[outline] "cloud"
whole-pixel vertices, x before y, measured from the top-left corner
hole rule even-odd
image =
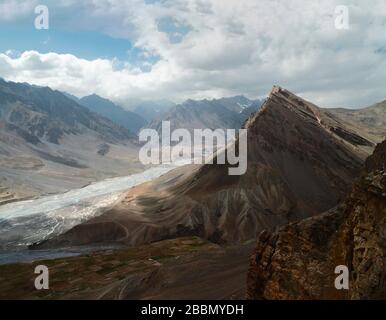
[[[62,26],[75,30],[90,30],[128,39],[147,57],[158,58],[157,62],[149,61],[144,70],[130,61],[119,61],[102,59],[86,60],[76,56],[52,53],[44,54],[29,50],[18,56],[0,55],[0,75],[9,80],[30,82],[41,85],[47,85],[79,95],[89,94],[94,92],[119,102],[126,103],[135,98],[171,99],[178,101],[188,98],[218,97],[223,95],[244,94],[253,97],[266,95],[273,84],[280,84],[324,106],[361,106],[385,99],[384,84],[386,80],[385,63],[386,54],[384,25],[386,17],[386,6],[382,0],[374,0],[371,5],[365,0],[350,1],[350,30],[336,30],[334,26],[334,8],[342,3],[337,0],[329,0],[313,2],[305,0],[262,0],[258,1],[250,0],[172,0],[157,1],[87,0],[80,2],[62,0],[49,3],[49,8],[56,6],[55,12],[63,14]]]
[[[37,1],[35,0],[31,0],[27,1],[23,0],[5,0],[0,3],[0,22],[3,21],[14,21],[22,18],[27,16],[29,14],[33,13],[34,9],[37,5]]]

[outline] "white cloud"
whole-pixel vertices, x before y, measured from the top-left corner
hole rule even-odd
[[[161,57],[149,72],[143,72],[127,61],[124,68],[117,68],[117,62],[100,59],[89,61],[73,56],[53,53],[45,54],[29,51],[16,58],[0,54],[0,74],[7,79],[51,86],[78,95],[97,93],[123,103],[133,98],[166,98],[176,100],[238,94],[258,96],[267,94],[273,84],[280,84],[324,106],[359,106],[386,99],[385,84],[386,30],[384,24],[386,20],[386,6],[383,0],[366,1],[360,0],[349,2],[351,27],[349,31],[335,30],[334,25],[334,10],[342,1],[334,0],[317,1],[297,0],[280,1],[276,0],[210,0],[170,0],[148,4],[139,0],[87,0],[80,2],[62,0],[51,4],[62,10],[72,10],[77,13],[73,21],[70,14],[66,20],[73,30],[82,29],[93,30],[129,39],[146,54]],[[189,26],[190,31],[176,43],[172,43],[168,34],[157,29],[159,20],[170,17],[179,25]]]
[[[0,22],[3,21],[11,21],[19,19],[25,17],[29,14],[33,13],[33,11],[37,4],[37,0],[28,0],[30,1],[22,0],[5,0],[0,3]]]

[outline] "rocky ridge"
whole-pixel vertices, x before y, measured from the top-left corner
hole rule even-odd
[[[326,213],[319,216],[285,226],[273,233],[265,232],[261,233],[256,249],[250,260],[250,267],[248,275],[248,299],[386,299],[386,293],[386,184],[386,140],[383,143],[377,146],[373,155],[367,159],[364,172],[360,178],[354,183],[351,193],[342,204]],[[334,272],[335,268],[340,265],[348,266],[350,274],[349,290],[336,290],[334,283],[337,276]]]

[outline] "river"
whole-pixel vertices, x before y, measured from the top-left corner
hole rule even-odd
[[[39,258],[55,258],[61,256],[76,255],[88,250],[88,248],[50,251],[27,251],[28,246],[66,232],[75,226],[101,214],[110,207],[130,188],[156,178],[179,166],[177,165],[163,165],[146,170],[141,173],[128,176],[109,179],[94,183],[80,189],[75,189],[62,194],[50,195],[36,199],[6,204],[0,207],[0,264],[29,261]]]

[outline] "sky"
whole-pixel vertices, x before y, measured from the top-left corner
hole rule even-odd
[[[363,107],[386,99],[386,1],[382,0],[314,0],[81,0],[0,0],[0,76],[6,80],[47,86],[73,94],[79,97],[95,93],[124,105],[138,99],[182,101],[188,99],[216,98],[241,94],[251,98],[265,97],[274,85],[279,85],[323,107]],[[49,9],[49,29],[45,30],[35,29],[35,7],[43,4]],[[348,29],[337,28],[335,23],[341,13],[335,11],[338,5],[346,5],[349,20]]]

